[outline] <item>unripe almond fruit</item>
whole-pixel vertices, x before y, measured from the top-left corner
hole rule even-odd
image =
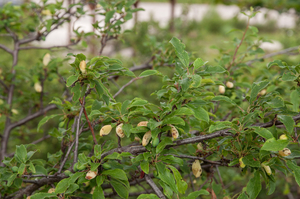
[[[264,89],[260,91],[259,94],[261,95],[265,95],[266,93],[266,89]]]
[[[269,176],[270,175],[272,174],[271,168],[263,163],[261,165]]]
[[[30,199],[31,196],[27,196],[26,199]]]
[[[246,166],[243,162],[242,159],[243,159],[242,156],[239,160],[240,167],[243,168]]]
[[[135,137],[134,140],[139,142],[140,141],[142,140],[138,137]]]
[[[219,85],[219,90],[220,94],[224,94],[225,92],[225,87],[221,85]]]
[[[48,193],[54,193],[55,192],[55,188],[50,188],[48,191]]]
[[[51,10],[42,10],[41,14],[44,15],[48,15],[48,16],[53,14],[49,11]]]
[[[147,126],[148,122],[149,121],[143,121],[141,122],[140,122],[136,125],[139,126]]]
[[[34,85],[34,87],[35,91],[39,93],[42,92],[42,87],[40,83],[38,82],[37,81]]]
[[[179,132],[178,131],[173,125],[169,124],[169,125],[171,128],[171,133],[173,138],[176,139],[179,137]]]
[[[231,88],[235,87],[233,86],[235,85],[231,82],[230,81],[226,82],[226,87]]]
[[[86,175],[85,179],[90,180],[96,177],[98,173],[97,169],[96,171],[89,171]]]
[[[18,110],[14,109],[11,109],[11,112],[14,114],[19,114]]]
[[[43,62],[44,66],[47,66],[51,59],[51,57],[49,53],[45,54],[45,56],[43,58]]]
[[[284,149],[278,152],[280,156],[285,157],[285,156],[289,156],[291,153],[290,149],[286,148],[284,148]]]
[[[125,135],[123,130],[122,129],[123,123],[119,124],[116,128],[116,134],[121,138],[123,138]]]
[[[86,64],[85,60],[82,60],[80,63],[79,68],[80,66],[80,72],[81,70],[82,74],[86,74],[87,73],[86,70]]]
[[[145,146],[148,144],[151,138],[151,131],[148,131],[148,132],[144,134],[142,142],[142,145]]]
[[[203,147],[201,142],[197,144],[197,149],[199,150],[203,150]]]
[[[279,139],[282,140],[287,140],[289,138],[284,134],[282,134]]]
[[[111,132],[112,128],[112,126],[110,125],[106,125],[102,127],[100,131],[100,136],[107,135]]]
[[[202,170],[199,160],[195,160],[193,164],[192,165],[192,170],[193,174],[196,178],[200,177],[200,176],[202,172]]]

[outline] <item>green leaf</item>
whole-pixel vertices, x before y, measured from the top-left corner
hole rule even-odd
[[[26,167],[24,163],[23,163],[19,166],[18,173],[18,174],[23,175],[25,171],[25,167]]]
[[[115,12],[115,10],[110,10],[112,11],[108,11],[105,16],[105,22],[106,24],[110,22],[110,20],[113,16]]]
[[[205,73],[211,74],[220,73],[224,73],[228,70],[224,69],[222,66],[216,65],[218,66],[209,66],[206,68]]]
[[[72,101],[74,102],[78,102],[79,99],[81,94],[81,87],[79,82],[77,82],[73,88],[72,87],[71,91],[73,94]]]
[[[100,99],[104,93],[104,91],[99,82],[100,81],[96,81],[95,79],[94,83],[95,81],[95,88],[98,94],[98,95]]]
[[[173,37],[169,42],[172,44],[175,49],[176,54],[180,61],[183,65],[183,66],[187,68],[189,65],[189,58],[188,53],[183,49],[185,49],[185,45],[182,43],[181,43],[179,39],[175,37]]]
[[[129,192],[127,188],[119,181],[112,179],[110,182],[114,189],[121,198],[125,198],[127,199],[129,195]]]
[[[168,169],[166,169],[166,165],[165,165],[161,162],[157,162],[156,165],[157,170],[160,178],[163,182],[170,186],[171,189],[176,193],[178,193],[177,186],[176,188],[174,177],[173,177]]]
[[[73,75],[69,77],[68,77],[66,85],[68,88],[70,86],[78,79],[79,75]]]
[[[29,170],[33,172],[31,173],[36,173],[36,170],[32,162],[30,162]]]
[[[243,193],[241,193],[237,199],[249,199],[247,195],[246,195],[244,191]]]
[[[259,92],[263,89],[268,86],[269,82],[268,80],[264,80],[266,81],[262,81],[253,83],[250,96],[250,104],[252,104],[256,98]]]
[[[276,60],[272,62],[270,62],[267,66],[267,68],[269,68],[274,65],[276,65],[280,67],[281,68],[285,68],[286,67],[281,60]]]
[[[292,91],[290,95],[291,101],[291,102],[293,105],[293,111],[298,112],[300,103],[300,92],[297,90],[293,90],[295,91]]]
[[[183,180],[181,175],[179,171],[174,167],[170,165],[167,166],[171,169],[176,181],[177,188],[179,192],[179,193],[184,194],[188,187],[188,184]]]
[[[261,190],[262,186],[261,183],[259,170],[256,170],[254,174],[254,177],[250,179],[250,180],[247,185],[247,192],[250,198],[251,199],[255,199],[258,195]]]
[[[255,160],[253,155],[247,155],[243,157],[242,160],[244,164],[249,166],[252,167],[260,167],[260,162],[259,160]]]
[[[16,146],[16,153],[15,155],[20,162],[25,163],[26,163],[27,159],[27,151],[24,145],[20,145]]]
[[[53,193],[35,193],[35,194],[30,196],[30,199],[42,199],[50,197],[57,197],[57,194]]]
[[[293,174],[298,185],[300,186],[300,167],[295,164],[290,160],[287,161],[287,166],[291,169],[293,170]]]
[[[101,109],[102,105],[102,102],[97,100],[94,100],[93,104],[92,105],[92,109],[90,110],[97,110]]]
[[[293,81],[298,78],[296,77],[298,76],[296,76],[292,74],[290,73],[292,72],[286,72],[288,73],[284,73],[282,77],[282,80],[285,81]]]
[[[10,187],[16,178],[18,174],[16,173],[14,174],[12,174],[7,180],[7,186]]]
[[[198,69],[202,66],[206,64],[207,62],[208,61],[204,62],[201,58],[197,58],[194,62],[193,64],[194,68],[194,71]]]
[[[291,134],[293,133],[293,129],[294,129],[295,122],[291,116],[281,115],[279,115],[277,116],[280,121],[284,124],[288,132]]]
[[[55,193],[57,194],[60,193],[64,193],[67,189],[69,186],[69,178],[65,179],[64,179],[60,181],[57,185],[55,189]]]
[[[105,199],[103,190],[102,190],[101,186],[96,186],[94,190],[94,192],[92,198],[93,199]]]
[[[253,128],[255,133],[256,133],[262,137],[266,139],[269,139],[274,138],[271,132],[269,131],[265,128],[255,127],[250,127]]]
[[[201,85],[201,83],[202,77],[200,75],[194,74],[193,76],[192,74],[193,84],[192,82],[192,87],[197,88]]]
[[[198,108],[190,108],[192,109],[194,113],[194,117],[196,117],[198,119],[206,122],[209,123],[209,117],[208,112],[204,109],[200,107],[196,107]]]
[[[162,152],[164,148],[168,145],[172,145],[173,143],[171,139],[172,138],[166,137],[164,138],[163,138],[159,144],[158,144],[156,148],[156,152],[157,154]]]
[[[236,103],[226,96],[217,96],[212,99],[210,100],[215,101],[224,101],[229,103],[233,105],[236,105]]]
[[[130,107],[139,106],[143,106],[148,104],[148,101],[147,100],[137,99],[139,100],[135,100],[132,104],[131,102]]]
[[[269,105],[273,108],[277,108],[284,107],[285,105],[284,101],[281,97],[277,96],[274,98],[272,98],[272,100],[266,103]]]
[[[70,194],[74,192],[78,189],[79,189],[79,185],[78,185],[74,183],[70,184],[66,192],[64,193],[66,194]]]
[[[128,179],[125,172],[123,170],[119,169],[112,169],[110,170],[109,170],[102,172],[102,175],[107,175],[117,179],[128,181]]]
[[[142,194],[140,195],[139,195],[137,199],[159,199],[159,197],[157,195],[153,194]]]
[[[189,194],[186,198],[187,199],[195,199],[200,195],[209,195],[209,192],[207,190],[201,189],[200,191],[196,191]]]
[[[182,118],[174,116],[174,117],[167,118],[163,120],[163,124],[172,124],[185,126],[185,122]]]
[[[123,115],[128,112],[127,109],[127,108],[130,103],[130,102],[131,101],[127,100],[125,101],[124,101],[121,107],[121,114]]]
[[[60,115],[61,114],[54,114],[56,115],[52,115],[44,117],[39,123],[37,129],[38,132],[40,130],[38,129],[48,121],[48,120]]]
[[[277,140],[274,138],[270,138],[272,139],[268,139],[261,148],[261,150],[270,151],[277,151],[282,150],[288,145],[289,141],[290,140]]]
[[[148,161],[144,161],[140,163],[141,168],[147,175],[149,172],[149,162]]]
[[[140,77],[145,77],[158,74],[160,73],[156,70],[146,70],[142,72],[139,76]]]
[[[217,121],[219,122],[215,122],[215,124],[214,124],[209,127],[209,131],[210,133],[220,130],[224,129],[231,128],[232,124],[231,122],[225,121]]]

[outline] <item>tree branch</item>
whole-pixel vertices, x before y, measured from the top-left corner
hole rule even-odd
[[[13,51],[4,45],[0,44],[0,48],[4,50],[8,53],[12,55],[13,53]]]
[[[139,79],[142,79],[144,77],[137,77],[130,80],[130,81],[121,87],[118,91],[113,97],[114,98],[118,96],[125,88],[135,81]]]
[[[166,199],[166,198],[159,188],[157,186],[153,181],[149,175],[145,174],[145,179],[146,181],[151,187],[159,198]]]
[[[77,162],[78,156],[78,149],[79,139],[79,135],[81,131],[80,130],[80,125],[81,117],[83,112],[84,106],[85,98],[83,98],[82,106],[77,120],[77,127],[76,131],[75,144],[74,154],[73,165]]]

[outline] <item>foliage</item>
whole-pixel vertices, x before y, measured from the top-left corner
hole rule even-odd
[[[300,65],[291,65],[281,60],[274,60],[260,71],[253,71],[251,63],[264,61],[263,52],[257,43],[258,29],[249,25],[249,21],[256,14],[253,10],[247,15],[249,19],[243,34],[233,40],[234,48],[229,51],[223,51],[214,64],[207,62],[205,58],[194,57],[186,49],[185,45],[176,36],[169,40],[168,44],[148,43],[153,51],[153,57],[136,76],[132,69],[125,68],[121,60],[101,55],[107,41],[118,38],[121,33],[121,25],[131,18],[138,9],[132,9],[133,1],[101,1],[94,14],[103,16],[103,24],[97,22],[93,25],[101,44],[100,55],[89,59],[82,53],[75,54],[71,51],[66,59],[49,59],[49,54],[45,54],[30,70],[18,65],[20,51],[43,47],[25,45],[32,41],[43,39],[57,27],[67,22],[71,16],[81,17],[85,15],[82,3],[73,4],[68,8],[64,8],[61,2],[37,4],[31,2],[20,7],[7,4],[0,11],[1,22],[0,31],[13,40],[13,47],[1,44],[0,48],[13,56],[10,70],[3,70],[0,79],[2,88],[1,95],[6,99],[0,101],[1,115],[0,121],[3,132],[1,139],[0,195],[4,198],[49,198],[53,197],[108,198],[117,195],[122,198],[138,195],[138,198],[181,198],[192,199],[202,195],[245,198],[257,198],[261,191],[267,191],[268,196],[274,193],[281,174],[292,175],[299,186],[300,180],[300,168],[297,163],[300,153],[297,149],[298,135],[299,105]],[[151,94],[156,97],[156,104],[140,97],[122,101],[115,99],[126,87],[137,80],[155,76],[161,80],[161,88]],[[13,154],[8,154],[8,146],[12,144],[10,137],[22,136],[23,132],[30,135],[44,131],[46,135],[39,142],[51,137],[61,143],[61,148],[47,154],[47,158],[36,158],[39,149],[34,145],[39,141],[17,145]],[[223,176],[233,168],[239,168],[242,174],[250,173],[246,186],[234,196],[230,189],[221,186],[223,177],[219,174],[220,185],[214,178],[214,172],[220,173],[219,166]],[[122,76],[130,77],[130,81],[113,95],[110,89],[110,81]],[[95,33],[84,33],[74,30],[77,35],[76,41],[63,47],[69,47]],[[53,85],[59,81],[64,85],[65,96],[56,93],[64,91],[53,89]],[[200,173],[203,182],[199,189],[194,189],[192,179],[198,178]],[[167,66],[173,69],[172,74],[165,74],[160,66]],[[50,126],[45,126],[55,118],[59,118],[59,123]],[[19,113],[15,105],[28,104]],[[282,155],[288,147],[292,153],[286,156]],[[65,65],[66,60],[73,60],[68,69]],[[28,109],[35,112],[24,117]],[[48,111],[59,109],[54,115]],[[40,116],[38,124],[32,121]],[[15,23],[21,18],[24,23]],[[117,127],[119,132],[117,136],[114,132]],[[139,192],[138,186],[143,187],[143,191]],[[141,84],[144,89],[152,89]],[[96,132],[102,131],[101,136]]]

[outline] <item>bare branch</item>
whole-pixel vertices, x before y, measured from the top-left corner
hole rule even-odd
[[[8,86],[4,83],[5,82],[0,79],[0,83],[5,89],[6,90],[8,91],[9,90]]]
[[[73,163],[74,165],[77,161],[78,157],[78,149],[79,139],[79,135],[81,131],[80,130],[80,125],[81,117],[83,112],[84,106],[85,98],[83,98],[82,106],[77,120],[77,126],[76,133],[75,142],[74,157]]]
[[[145,175],[145,179],[146,181],[151,187],[159,198],[166,199],[166,198],[159,188],[157,186],[153,181],[150,176],[149,177],[146,173]]]
[[[118,91],[113,97],[114,98],[118,96],[125,88],[135,81],[144,77],[137,77],[130,80],[130,81],[121,87]]]
[[[22,50],[37,49],[49,49],[49,50],[53,48],[68,48],[70,47],[78,44],[80,40],[79,40],[74,43],[66,45],[56,46],[45,47],[37,46],[29,46],[21,47],[18,49]]]
[[[6,51],[7,53],[12,54],[13,54],[13,51],[4,45],[0,44],[0,48]]]
[[[207,162],[213,164],[225,166],[229,164],[224,163],[216,161],[207,160],[204,158],[195,156],[183,155],[166,154],[164,155],[166,155],[171,155],[175,157],[184,158],[186,158],[196,160],[202,160],[200,161]]]
[[[298,50],[299,52],[299,48],[300,46],[294,46],[296,47],[291,47],[280,51],[267,54],[259,58],[251,60],[246,62],[247,65],[251,65],[253,62],[268,58],[279,55],[284,54],[286,54],[290,52]]]

